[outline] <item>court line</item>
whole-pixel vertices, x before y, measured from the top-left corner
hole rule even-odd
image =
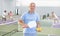
[[[1,25],[6,25],[11,23],[18,22],[18,20],[14,20],[14,21],[7,23],[9,22],[0,24]]]

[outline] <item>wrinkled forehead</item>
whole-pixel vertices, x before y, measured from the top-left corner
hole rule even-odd
[[[30,3],[30,6],[35,6],[35,3]]]
[[[53,11],[52,13],[54,13]]]

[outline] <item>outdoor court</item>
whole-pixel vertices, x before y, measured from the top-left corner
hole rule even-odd
[[[0,21],[0,36],[23,36],[23,34],[22,31],[19,30],[19,31],[18,31],[19,28],[18,27],[19,25],[18,25],[18,22],[16,21],[17,19],[11,21],[11,20],[8,20],[8,21],[2,23],[2,21]],[[42,31],[41,32],[37,32],[37,36],[60,36],[60,23],[56,23],[56,25],[53,25],[53,22],[49,20],[43,20],[41,19],[41,24],[40,24],[42,28]],[[17,18],[17,17],[14,17]],[[22,30],[22,29],[21,30]]]

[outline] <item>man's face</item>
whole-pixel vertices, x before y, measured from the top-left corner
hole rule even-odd
[[[34,11],[35,9],[35,3],[31,3],[29,9],[30,7],[30,11]]]
[[[54,14],[54,12],[51,13]]]

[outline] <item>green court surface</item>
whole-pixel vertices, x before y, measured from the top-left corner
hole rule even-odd
[[[10,32],[14,31],[18,29],[17,26],[18,26],[17,23],[12,23],[14,24],[4,25],[0,25],[0,36],[1,36]]]
[[[0,25],[0,36],[23,36],[23,35],[22,31],[18,31],[18,23],[16,22],[8,25]],[[58,36],[60,36],[60,29],[56,28],[52,28],[51,25],[52,27],[52,22],[48,21],[41,21],[41,24],[40,24],[42,28],[42,31],[41,32],[37,32],[37,36],[48,36],[48,34],[54,34]]]

